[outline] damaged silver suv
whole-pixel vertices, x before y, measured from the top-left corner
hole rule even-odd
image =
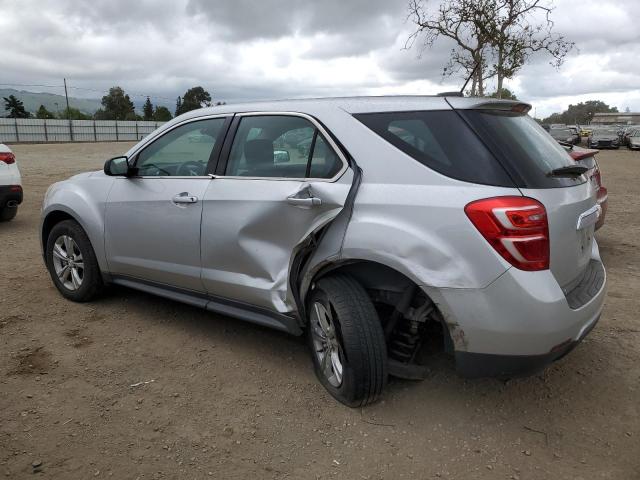
[[[458,371],[465,376],[513,376],[534,372],[569,352],[594,326],[601,313],[605,292],[605,273],[593,235],[600,212],[595,181],[528,115],[529,105],[517,102],[455,97],[379,97],[284,101],[218,106],[189,112],[164,125],[121,157],[108,160],[103,171],[80,174],[50,187],[44,201],[41,236],[45,262],[56,287],[68,300],[89,301],[107,284],[123,285],[296,335],[307,334],[317,377],[335,398],[350,406],[362,406],[379,398],[389,375],[421,379],[436,346],[452,354]]]

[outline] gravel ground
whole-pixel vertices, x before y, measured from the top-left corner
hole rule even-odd
[[[134,291],[114,288],[91,305],[66,302],[53,287],[40,256],[38,225],[42,197],[49,184],[78,172],[101,168],[104,159],[125,152],[130,144],[105,144],[14,145],[23,176],[26,196],[15,221],[0,225],[0,354],[0,473],[10,478],[31,478],[35,471],[42,478],[84,479],[89,478],[294,478],[358,478],[625,479],[640,479],[640,326],[637,314],[640,307],[640,152],[608,151],[598,155],[611,197],[607,223],[597,235],[609,277],[609,294],[601,322],[575,351],[537,376],[506,382],[495,380],[464,380],[455,375],[452,362],[443,356],[434,363],[430,378],[420,383],[392,380],[381,402],[357,411],[338,405],[315,380],[307,351],[302,340]]]

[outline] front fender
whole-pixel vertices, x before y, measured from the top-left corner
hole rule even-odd
[[[46,193],[43,205],[40,227],[42,246],[43,252],[46,242],[43,233],[47,218],[59,211],[70,216],[78,222],[87,234],[91,242],[99,265],[102,272],[108,272],[108,264],[106,258],[104,244],[104,237],[105,225],[104,221],[105,205],[114,179],[97,173],[92,175],[72,177],[71,179],[52,185]]]

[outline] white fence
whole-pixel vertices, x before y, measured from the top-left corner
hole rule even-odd
[[[142,139],[165,122],[138,121],[86,120],[57,120],[0,118],[0,143],[37,142],[90,142],[113,141],[136,141]]]

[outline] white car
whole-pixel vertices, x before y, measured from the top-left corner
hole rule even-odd
[[[22,202],[23,196],[23,191],[21,181],[21,176],[16,161],[15,156],[9,147],[0,143],[0,221],[7,221],[11,220],[16,216],[18,205]]]

